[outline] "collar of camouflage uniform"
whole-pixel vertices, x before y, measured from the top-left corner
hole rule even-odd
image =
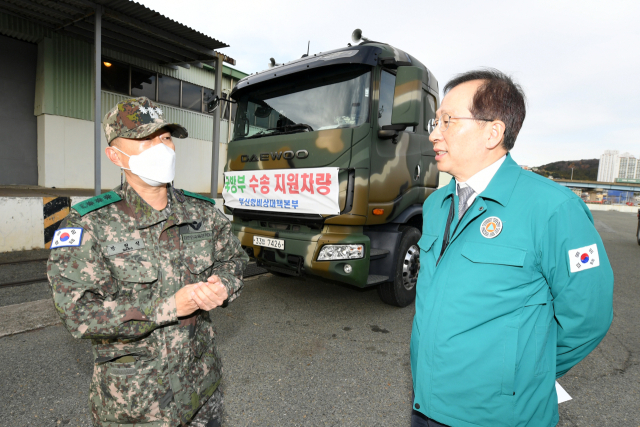
[[[188,213],[185,209],[184,204],[185,198],[176,195],[179,191],[172,188],[170,184],[168,186],[167,197],[169,198],[168,202],[171,206],[171,213],[168,218],[163,212],[156,210],[152,207],[130,186],[125,182],[122,188],[114,190],[123,198],[130,208],[137,224],[137,229],[143,229],[154,225],[165,220],[169,223],[176,224],[198,221],[198,218],[192,218],[192,214]],[[167,224],[167,227],[172,224]]]

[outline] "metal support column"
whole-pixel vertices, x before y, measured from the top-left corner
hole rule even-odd
[[[101,108],[101,48],[102,18],[102,6],[97,5],[95,13],[95,62],[94,66],[95,88],[95,104],[94,109],[95,113],[94,134],[94,192],[96,196],[101,194]]]
[[[220,149],[219,145],[220,139],[220,107],[213,112],[213,132],[212,141],[213,145],[212,154],[211,179],[211,198],[217,198],[218,192],[218,175],[219,153]],[[215,70],[216,75],[215,80],[215,86],[214,95],[221,99],[222,73],[222,56],[217,55]]]

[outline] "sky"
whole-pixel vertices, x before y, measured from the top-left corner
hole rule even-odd
[[[617,150],[640,157],[640,0],[528,1],[453,1],[407,0],[385,1],[283,0],[227,2],[208,0],[136,0],[151,9],[229,45],[219,51],[237,60],[235,68],[248,73],[265,70],[270,57],[281,63],[296,59],[306,52],[309,40],[311,54],[346,46],[354,29],[361,28],[364,37],[390,44],[409,53],[427,66],[437,78],[441,87],[456,74],[483,67],[495,68],[511,76],[522,86],[527,98],[527,116],[511,154],[520,165],[537,166],[556,161],[599,158],[605,150]]]

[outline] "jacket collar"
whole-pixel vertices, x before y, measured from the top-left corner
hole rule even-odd
[[[522,172],[522,168],[514,161],[509,153],[508,154],[505,160],[485,190],[478,196],[484,199],[489,199],[494,201],[503,206],[507,205],[509,201],[519,177]]]
[[[510,198],[519,176],[522,170],[512,158],[508,152],[506,158],[486,188],[478,197],[485,199],[490,199],[504,206],[506,206]],[[446,188],[442,203],[443,204],[449,197],[453,197],[456,193],[456,180],[452,178]]]
[[[124,185],[116,190],[116,191],[122,198],[127,205],[129,211],[136,223],[136,229],[142,229],[147,228],[161,222],[169,220],[174,224],[178,224],[191,221],[186,213],[183,203],[179,202],[174,195],[171,185],[168,185],[167,192],[168,201],[171,205],[171,213],[168,217],[163,211],[159,211],[150,206],[133,188],[126,183]]]

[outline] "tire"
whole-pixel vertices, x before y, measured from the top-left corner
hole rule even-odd
[[[397,255],[396,268],[394,280],[378,285],[378,294],[380,298],[384,303],[400,307],[406,307],[415,300],[417,279],[420,266],[419,258],[420,254],[420,250],[417,244],[421,236],[421,232],[414,227],[407,226],[402,231],[402,236]]]
[[[637,231],[637,242],[639,246],[640,244],[640,219],[639,219]]]

